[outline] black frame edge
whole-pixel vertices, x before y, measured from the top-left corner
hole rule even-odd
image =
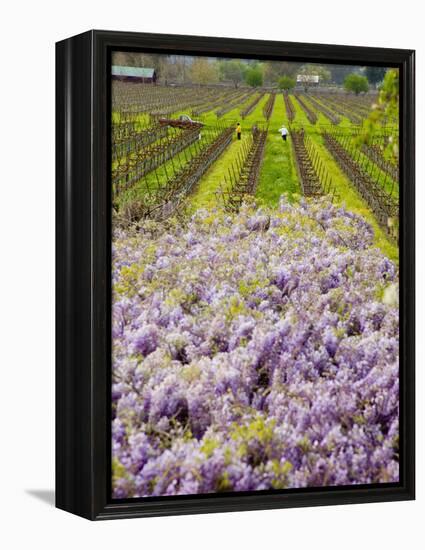
[[[404,455],[403,480],[410,499],[415,499],[415,468],[416,460],[415,453],[416,449],[415,442],[415,153],[415,50],[408,50],[402,65],[400,122],[400,141],[402,150],[400,171],[401,179],[404,185],[400,210],[403,227],[403,234],[400,243],[400,326],[401,343],[400,354],[400,365],[404,364],[404,368],[401,372],[401,388],[402,398],[405,410],[404,421],[402,426]]]
[[[91,234],[92,201],[90,192],[91,180],[92,103],[91,99],[92,63],[91,47],[93,32],[88,32],[56,44],[56,259],[56,507],[87,518],[93,518],[92,440],[91,365],[91,275],[92,271]]]

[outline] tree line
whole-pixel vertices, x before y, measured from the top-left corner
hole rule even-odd
[[[386,69],[382,67],[364,67],[344,65],[322,65],[310,63],[246,60],[184,56],[176,55],[167,56],[160,54],[150,54],[131,52],[115,52],[112,64],[155,68],[160,82],[166,84],[181,83],[204,85],[225,82],[231,83],[235,88],[244,85],[258,87],[266,85],[275,86],[282,90],[290,90],[295,87],[297,75],[319,75],[320,84],[326,84],[343,85],[346,90],[357,94],[368,90],[370,86],[375,87],[383,81]]]

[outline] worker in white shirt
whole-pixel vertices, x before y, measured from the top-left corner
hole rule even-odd
[[[283,127],[279,129],[280,134],[281,133],[283,141],[286,141],[287,139],[288,132],[287,128],[283,126]]]

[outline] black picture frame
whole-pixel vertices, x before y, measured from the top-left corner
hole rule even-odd
[[[56,507],[92,520],[178,514],[206,513],[324,505],[407,500],[414,499],[415,486],[414,263],[415,169],[415,53],[411,50],[278,42],[238,39],[103,31],[93,30],[56,43],[56,297]],[[196,55],[302,61],[399,67],[400,73],[400,229],[400,457],[400,482],[396,484],[320,488],[222,495],[215,494],[177,497],[160,497],[113,502],[110,498],[110,386],[111,222],[109,165],[110,59],[112,50],[124,50]]]

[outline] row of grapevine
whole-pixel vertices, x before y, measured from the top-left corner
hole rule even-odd
[[[223,93],[217,92],[214,97],[201,105],[190,110],[195,118],[202,114],[214,110],[219,111],[227,106],[228,103],[232,103],[241,96],[241,90],[234,90],[228,91],[228,90]]]
[[[337,197],[336,190],[329,173],[326,169],[325,165],[313,143],[305,134],[304,130],[292,130],[291,135],[294,152],[301,189],[304,195],[310,197],[318,197],[326,194],[330,196],[332,200]]]
[[[335,112],[341,116],[348,118],[353,125],[361,124],[363,118],[357,114],[353,112],[352,107],[345,101],[340,98],[338,94],[321,94],[320,98],[322,102]]]
[[[241,149],[235,160],[224,177],[223,187],[219,190],[219,198],[229,210],[237,210],[242,204],[247,195],[253,195],[256,190],[263,158],[267,134],[267,130],[254,127],[250,139],[242,145]]]
[[[269,120],[272,114],[275,102],[276,97],[276,93],[271,93],[263,109],[263,115],[266,120]]]
[[[199,126],[194,128],[170,130],[167,136],[147,145],[144,145],[125,156],[121,157],[117,157],[116,163],[112,166],[112,188],[113,196],[117,196],[121,192],[130,188],[137,182],[147,174],[179,153],[199,139],[200,131]]]
[[[316,124],[317,120],[317,116],[313,109],[310,108],[310,107],[299,94],[295,94],[295,98],[296,98],[301,107],[308,119],[311,124]]]
[[[159,178],[150,183],[145,178],[143,198],[126,204],[120,209],[116,203],[116,219],[126,225],[146,218],[165,219],[178,211],[183,204],[185,199],[208,169],[231,143],[233,128],[218,126],[211,130],[207,138],[194,142],[193,147],[187,150],[187,156],[184,152],[176,156],[169,173],[166,170],[166,177]],[[180,158],[183,153],[184,159]],[[165,163],[162,168],[165,169]]]
[[[216,116],[219,118],[236,108],[237,106],[242,104],[246,102],[252,95],[252,91],[245,92],[241,92],[231,101],[227,101],[220,109],[216,111]]]
[[[295,116],[295,109],[293,105],[292,101],[288,93],[284,93],[283,95],[288,121],[291,122],[294,120]]]
[[[325,105],[317,100],[313,95],[309,95],[308,98],[309,102],[314,106],[316,110],[323,114],[326,118],[328,118],[333,125],[338,125],[342,119],[334,113],[336,112],[334,112]]]
[[[117,161],[130,155],[136,153],[145,147],[167,136],[168,134],[168,127],[159,125],[147,125],[142,129],[134,130],[134,124],[126,124],[120,125],[116,125],[113,127],[111,148],[112,146],[112,160]],[[124,128],[118,129],[116,128],[120,126],[124,126]]]
[[[386,159],[383,154],[381,145],[377,143],[373,143],[369,145],[365,143],[362,147],[363,153],[367,156],[385,172],[395,181],[398,182],[399,180],[399,169],[398,165]]]
[[[353,156],[354,146],[350,151],[346,144],[342,144],[335,135],[325,131],[323,135],[325,144],[328,149],[341,169],[346,175],[373,212],[377,220],[390,236],[397,240],[398,238],[398,226],[399,209],[398,198],[393,195],[393,187],[389,192],[386,188],[385,181],[381,181],[382,171],[379,171],[375,176],[374,172],[369,171],[364,158],[359,150]]]
[[[240,114],[243,120],[246,116],[247,116],[252,113],[252,112],[258,104],[265,94],[265,92],[260,92],[254,99],[251,103],[250,103],[242,110],[241,110]]]

